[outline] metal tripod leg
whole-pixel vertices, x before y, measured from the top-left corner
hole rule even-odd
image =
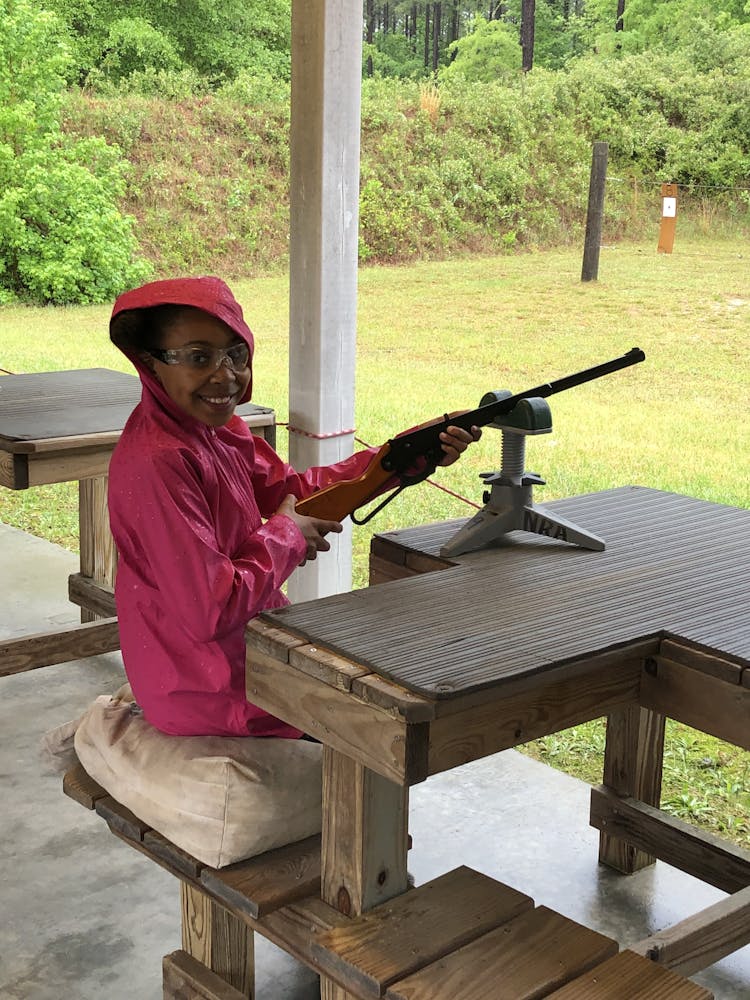
[[[453,556],[487,547],[506,533],[520,527],[517,509],[513,506],[497,508],[488,504],[458,531],[440,550],[440,556]]]
[[[598,536],[581,528],[559,514],[550,512],[545,506],[532,504],[524,507],[523,530],[553,538],[595,551],[601,551],[605,549],[605,541]]]
[[[511,505],[500,508],[488,504],[458,531],[440,550],[441,556],[450,557],[488,547],[510,531],[522,530],[559,540],[595,551],[605,550],[605,542],[602,538],[584,530],[559,514],[551,512],[543,506],[526,505],[519,509]]]

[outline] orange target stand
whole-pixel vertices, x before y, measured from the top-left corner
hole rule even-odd
[[[662,212],[658,246],[658,253],[672,253],[676,226],[677,204],[677,185],[666,183],[661,185]]]

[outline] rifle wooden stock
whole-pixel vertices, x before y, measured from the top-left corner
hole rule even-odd
[[[390,444],[386,443],[379,450],[363,473],[358,478],[337,482],[296,503],[296,511],[301,514],[331,520],[341,521],[375,496],[386,483],[393,478],[394,473],[383,468],[383,460],[390,451]]]

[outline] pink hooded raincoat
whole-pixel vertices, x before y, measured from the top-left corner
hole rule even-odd
[[[298,737],[301,732],[246,701],[244,625],[262,610],[288,604],[280,588],[307,552],[303,535],[289,517],[274,513],[288,493],[302,498],[339,479],[359,476],[372,459],[373,451],[361,452],[337,464],[297,474],[263,439],[254,436],[237,414],[223,427],[211,428],[179,409],[139,358],[131,356],[143,384],[142,397],[129,419],[114,452],[109,471],[109,505],[111,525],[119,556],[115,593],[125,668],[135,697],[148,721],[165,733],[183,735],[211,734]],[[217,277],[154,282],[119,297],[112,314],[163,304],[191,304],[222,320],[253,349],[253,337],[229,288]]]

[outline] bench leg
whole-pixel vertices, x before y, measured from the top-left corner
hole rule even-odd
[[[605,752],[603,783],[618,794],[629,796],[656,807],[660,806],[665,726],[665,717],[649,710],[634,706],[611,713],[608,718]],[[599,861],[625,874],[631,874],[654,863],[654,857],[617,838],[600,832]]]
[[[244,1000],[244,995],[235,989],[181,949],[163,957],[163,1000]]]
[[[79,481],[79,531],[80,571],[82,576],[89,578],[96,583],[113,587],[117,568],[117,552],[110,530],[107,503],[107,492],[108,476],[101,476]],[[97,620],[99,616],[82,607],[81,612],[81,621],[85,623]]]
[[[401,787],[331,748],[323,747],[323,801],[326,805],[323,818],[321,895],[324,901],[350,916],[357,916],[407,890],[408,787]],[[354,1000],[354,995],[328,979],[322,978],[321,983],[321,1000]]]
[[[181,882],[182,942],[183,953],[195,960],[233,989],[228,995],[236,991],[241,997],[254,1000],[254,945],[252,929],[215,902],[203,892],[190,884]],[[165,1000],[175,1000],[180,994],[167,993],[167,964],[165,959]],[[193,996],[211,998],[211,992],[193,992]],[[215,1000],[219,1000],[223,995],[218,993]]]

